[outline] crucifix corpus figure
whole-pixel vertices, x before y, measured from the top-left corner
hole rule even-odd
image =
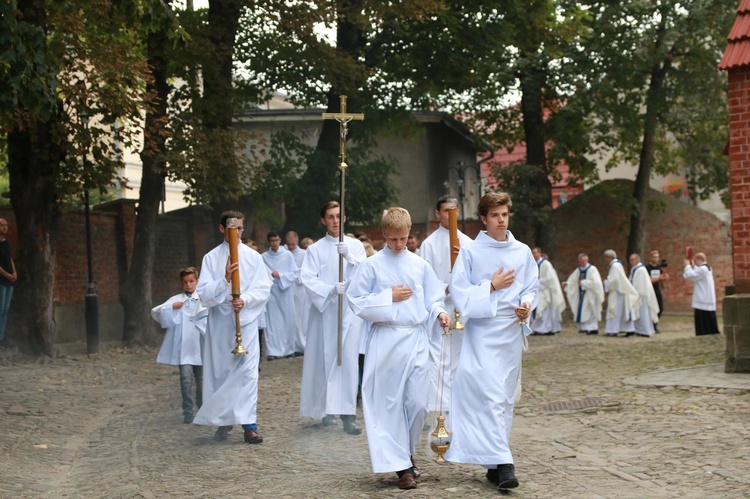
[[[345,200],[345,174],[348,166],[346,163],[346,144],[348,129],[348,123],[353,120],[364,120],[364,114],[360,113],[347,113],[347,95],[340,95],[340,113],[322,113],[323,120],[335,120],[339,122],[340,128],[340,161],[338,167],[340,171],[340,223],[339,238],[340,248],[344,248]],[[343,293],[338,295],[338,340],[337,365],[341,367],[342,361],[343,316],[344,297]],[[339,282],[344,283],[344,255],[339,252]]]

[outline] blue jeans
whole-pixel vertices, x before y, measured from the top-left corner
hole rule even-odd
[[[13,293],[14,287],[0,284],[0,342],[4,341],[5,337],[5,332],[8,314]]]
[[[196,391],[195,404],[199,410],[202,404],[202,366],[184,365],[179,366],[182,397],[183,416],[192,416],[194,403],[192,394],[193,376],[195,379]]]

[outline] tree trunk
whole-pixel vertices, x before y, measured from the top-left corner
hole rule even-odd
[[[543,93],[546,75],[544,69],[531,66],[520,74],[520,86],[522,94],[521,104],[526,145],[526,163],[537,168],[532,181],[536,194],[533,198],[537,201],[531,207],[535,212],[533,228],[535,244],[543,248],[547,247],[550,241],[548,226],[548,216],[552,206],[552,187],[547,172]]]
[[[650,178],[654,162],[655,148],[655,134],[663,98],[662,93],[664,80],[671,65],[671,60],[667,58],[655,66],[651,72],[651,78],[647,94],[642,147],[639,162],[639,167],[635,182],[633,195],[634,199],[634,205],[631,212],[630,225],[626,257],[634,253],[642,254],[645,242],[645,231],[643,225],[643,218],[646,212],[646,204]]]
[[[209,0],[208,19],[208,36],[212,49],[208,58],[204,58],[202,66],[203,84],[203,100],[200,114],[203,119],[203,126],[211,144],[223,151],[236,151],[232,132],[234,113],[233,88],[233,61],[235,41],[243,2],[236,0]],[[223,154],[221,164],[212,169],[212,177],[209,181],[225,186],[235,186],[239,183],[238,164],[234,154]],[[220,198],[212,200],[212,206],[215,214],[214,218],[218,220],[220,213],[226,209],[237,209],[236,203],[240,193],[234,188],[229,187],[221,190]]]
[[[166,175],[164,157],[166,137],[167,103],[169,88],[167,81],[167,63],[164,48],[168,42],[167,33],[169,22],[166,15],[161,28],[149,34],[147,42],[148,61],[152,71],[152,79],[147,83],[146,90],[147,98],[152,98],[152,106],[146,113],[144,132],[144,147],[141,153],[142,167],[142,174],[135,228],[133,252],[128,275],[121,289],[121,300],[124,310],[124,322],[123,341],[139,344],[154,341],[155,324],[150,317],[152,289],[151,285],[155,254],[158,209],[161,199]]]
[[[48,121],[31,121],[8,132],[8,164],[10,187],[10,199],[15,215],[17,225],[18,245],[15,258],[18,280],[12,303],[17,313],[18,322],[9,326],[10,338],[18,341],[20,348],[34,355],[53,355],[53,335],[55,331],[54,312],[54,288],[56,259],[55,238],[59,215],[59,208],[55,182],[55,174],[61,161],[65,159],[65,147],[54,132],[58,123],[54,111]],[[18,1],[19,18],[38,28],[43,33],[46,29],[46,13],[43,0]],[[82,288],[81,297],[85,294]]]
[[[55,243],[59,212],[58,200],[54,180],[57,166],[64,158],[64,151],[53,137],[51,123],[30,123],[24,130],[14,130],[8,134],[8,147],[11,202],[16,217],[18,244],[15,259],[17,273],[19,277],[13,299],[19,321],[12,329],[17,333],[20,347],[34,355],[53,355],[53,335],[55,331],[54,310],[54,289],[56,258]],[[81,299],[86,291],[81,288]]]

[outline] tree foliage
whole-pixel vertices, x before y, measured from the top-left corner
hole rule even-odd
[[[586,3],[591,15],[589,41],[581,57],[586,59],[588,92],[579,95],[579,102],[588,107],[594,120],[590,139],[612,151],[610,166],[622,161],[638,166],[634,194],[635,208],[632,214],[628,248],[629,253],[641,251],[645,235],[641,225],[646,212],[646,192],[651,174],[684,172],[689,180],[692,198],[708,196],[712,192],[726,187],[726,159],[719,156],[727,139],[725,77],[716,69],[726,44],[725,39],[735,15],[736,2],[732,0],[695,0],[689,1],[661,0],[650,2],[635,0],[624,2],[606,0]]]

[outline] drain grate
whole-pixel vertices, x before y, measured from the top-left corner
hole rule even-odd
[[[604,398],[587,398],[582,399],[554,402],[539,407],[538,409],[543,412],[547,412],[551,413],[556,412],[561,412],[576,411],[605,406],[619,405],[619,403],[609,401]]]

